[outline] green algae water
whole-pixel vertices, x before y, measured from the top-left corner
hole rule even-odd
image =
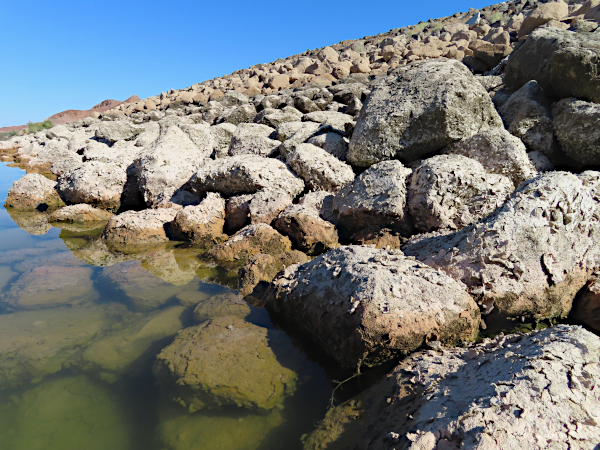
[[[281,365],[295,373],[295,392],[274,409],[262,412],[227,406],[218,410],[202,409],[191,413],[158,388],[151,370],[158,353],[172,342],[177,332],[196,323],[225,315],[234,315],[267,330],[275,328],[265,310],[242,303],[227,304],[222,300],[234,295],[237,272],[203,263],[194,249],[184,248],[175,243],[141,250],[116,251],[107,247],[100,237],[104,224],[51,226],[43,213],[17,213],[1,207],[0,212],[0,450],[193,450],[300,449],[302,435],[309,432],[324,415],[329,404],[332,388],[323,368],[305,355],[295,342],[281,332],[269,333],[268,345]],[[25,172],[17,168],[0,165],[0,200],[4,203],[8,189]],[[261,373],[248,373],[252,377],[260,381]]]

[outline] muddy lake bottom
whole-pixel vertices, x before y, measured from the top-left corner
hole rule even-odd
[[[280,333],[268,343],[281,365],[294,371],[297,377],[295,394],[286,398],[282,408],[267,413],[232,407],[216,411],[205,409],[192,413],[176,403],[157,387],[152,371],[154,360],[161,349],[170,343],[178,330],[194,325],[193,310],[197,304],[220,295],[234,293],[237,271],[208,265],[198,258],[198,251],[175,243],[132,252],[118,252],[107,248],[100,238],[103,226],[89,227],[65,226],[59,229],[49,225],[42,214],[15,214],[2,207],[0,211],[0,450],[202,450],[301,449],[301,435],[310,432],[327,411],[336,382],[352,375],[340,372],[306,343]],[[391,364],[368,372],[336,389],[333,399],[336,404],[349,398],[379,379],[391,368]],[[482,336],[509,330],[530,329],[536,324],[509,321],[491,315]],[[3,205],[10,185],[25,173],[21,169],[0,165],[0,199]],[[269,330],[276,328],[266,310],[249,305],[244,320]],[[219,309],[213,305],[205,319]]]

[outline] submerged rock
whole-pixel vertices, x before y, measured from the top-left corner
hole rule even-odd
[[[14,182],[8,193],[5,206],[16,210],[31,211],[43,211],[59,207],[64,206],[64,202],[60,197],[56,189],[57,183],[39,174],[27,174],[20,179]]]
[[[464,340],[474,340],[479,327],[479,310],[462,283],[453,280],[441,272],[408,258],[396,250],[380,250],[368,247],[348,246],[330,251],[305,264],[288,267],[275,278],[265,296],[267,306],[309,333],[327,353],[343,366],[350,368],[373,365],[416,350],[426,341],[438,340],[450,346]]]
[[[329,411],[326,417],[313,433],[304,438],[304,449],[350,450],[357,449],[387,450],[393,447],[399,450],[481,448],[496,450],[506,449],[573,448],[594,449],[600,439],[600,400],[597,394],[599,376],[600,338],[578,327],[560,325],[546,330],[525,335],[500,336],[469,348],[418,353],[405,360],[386,378],[356,398]]]
[[[521,185],[504,205],[483,221],[454,233],[423,238],[402,248],[404,252],[466,284],[487,312],[494,307],[505,313],[513,315],[531,315],[537,318],[563,317],[568,314],[576,293],[585,283],[592,271],[600,262],[598,239],[600,235],[600,206],[598,194],[600,187],[600,173],[588,171],[579,175],[563,172],[548,172]]]
[[[214,295],[206,299],[199,302],[194,309],[194,321],[198,324],[219,317],[236,317],[244,320],[250,314],[251,310],[250,306],[246,303],[242,297],[232,292],[226,292],[226,293]]]
[[[199,325],[182,330],[171,345],[163,349],[157,357],[153,372],[159,384],[171,392],[173,400],[188,408],[191,412],[204,408],[220,408],[226,405],[236,405],[244,408],[266,410],[281,408],[284,398],[295,391],[296,373],[280,365],[268,342],[284,334],[277,330],[269,330],[249,323],[235,317],[219,317]]]

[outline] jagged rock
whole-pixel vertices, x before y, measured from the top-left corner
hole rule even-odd
[[[70,365],[76,354],[107,327],[105,311],[98,307],[60,307],[34,311],[20,312],[0,315],[0,335],[2,344],[0,348],[0,389],[14,388],[34,380],[39,380],[48,375],[56,373]]]
[[[181,306],[173,306],[148,314],[137,313],[126,319],[118,329],[97,340],[87,347],[83,353],[81,366],[84,370],[99,373],[102,378],[108,381],[113,381],[115,377],[124,374],[138,374],[147,367],[161,347],[168,340],[184,327],[181,317],[186,309]]]
[[[316,190],[318,191],[310,191],[299,199],[298,204],[310,209],[316,210],[322,218],[331,222],[333,219],[332,209],[334,194],[326,191]]]
[[[398,449],[437,449],[482,448],[496,450],[512,448],[527,449],[550,448],[593,448],[600,438],[599,416],[600,404],[596,392],[599,375],[600,338],[578,327],[559,325],[549,329],[524,335],[501,335],[473,347],[418,353],[405,360],[382,381],[357,397],[329,411],[326,417],[313,433],[303,439],[305,450],[322,449],[361,449],[386,450],[392,447]]]
[[[455,141],[471,136],[488,128],[502,127],[502,123],[487,92],[462,63],[452,60],[435,59],[416,62],[397,69],[393,75],[381,78],[372,84],[373,89],[363,106],[350,142],[348,161],[360,167],[367,167],[379,161],[398,158],[405,160],[415,160],[428,153],[439,150]]]
[[[232,292],[225,292],[227,293],[210,296],[209,298],[198,303],[194,309],[194,319],[195,323],[200,324],[208,320],[214,319],[218,317],[235,317],[241,319],[245,319],[251,312],[250,306],[246,303],[242,297]]]
[[[512,53],[508,61],[505,74],[505,81],[508,87],[516,90],[531,80],[536,80],[550,98],[555,99],[570,97],[596,102],[600,102],[600,85],[596,80],[596,59],[600,49],[600,35],[591,33],[576,33],[552,27],[542,27],[533,31],[522,46]]]
[[[310,255],[318,255],[324,252],[339,246],[338,233],[333,224],[321,218],[317,209],[308,207],[301,205],[291,205],[278,215],[273,227],[285,236],[289,237],[294,247]]]
[[[208,254],[213,258],[222,262],[233,262],[238,261],[243,262],[244,259],[252,255],[262,253],[276,255],[291,250],[291,243],[289,239],[283,236],[269,225],[262,223],[258,223],[249,225],[243,228],[234,235],[226,242],[216,246],[211,249]]]
[[[238,231],[250,223],[250,202],[254,196],[253,194],[246,194],[231,197],[227,202],[226,206],[225,227],[227,233],[232,234]]]
[[[452,144],[444,149],[442,153],[460,155],[470,158],[479,162],[487,172],[506,176],[511,180],[515,187],[537,175],[537,171],[528,157],[525,146],[521,140],[502,128],[493,128]]]
[[[504,205],[481,222],[453,233],[438,237],[429,237],[403,247],[404,252],[433,267],[443,270],[456,279],[463,281],[488,313],[494,306],[502,312],[512,315],[529,315],[539,318],[567,316],[576,292],[585,284],[591,271],[600,261],[597,239],[600,229],[598,193],[600,178],[599,172],[584,172],[578,176],[564,172],[547,172],[521,185]]]
[[[208,147],[200,148],[177,126],[170,126],[167,128],[163,128],[157,141],[152,147],[140,153],[135,161],[135,169],[139,182],[139,186],[147,205],[151,207],[158,204],[159,196],[168,198],[184,185],[197,170],[203,166],[212,152]]]
[[[17,210],[30,211],[44,211],[64,206],[64,202],[60,197],[56,189],[57,183],[39,174],[27,174],[20,179],[14,182],[8,192],[5,207]]]
[[[250,256],[247,262],[239,271],[238,288],[241,295],[246,295],[251,294],[256,286],[262,282],[270,283],[279,272],[284,268],[293,264],[309,262],[310,258],[304,253],[297,250],[293,250],[275,256],[266,254],[261,254]]]
[[[280,143],[279,141],[268,138],[273,133],[273,129],[265,125],[250,123],[245,123],[238,126],[231,140],[228,152],[229,156],[251,155],[270,156],[275,152]]]
[[[552,109],[552,113],[554,117],[554,130],[564,152],[576,161],[585,165],[600,165],[600,105],[571,98],[561,100],[553,105]]]
[[[128,179],[126,169],[116,164],[93,161],[81,165],[64,173],[58,180],[57,190],[62,198],[69,204],[85,203],[114,212],[118,211],[124,200],[123,196]]]
[[[228,156],[228,152],[232,138],[238,128],[234,125],[229,123],[223,123],[213,126],[211,126],[210,129],[213,134],[215,140],[215,144],[214,151],[215,158],[222,158]]]
[[[536,151],[532,151],[527,153],[527,155],[532,164],[538,172],[545,172],[554,170],[554,166],[546,156]]]
[[[368,247],[348,246],[329,251],[308,263],[289,267],[276,277],[265,296],[267,306],[309,333],[335,361],[348,368],[373,365],[416,350],[427,340],[438,340],[451,346],[461,340],[474,340],[479,328],[479,310],[462,283],[454,281],[446,275],[414,260],[406,258],[399,250],[380,250]]]
[[[197,245],[213,245],[224,241],[228,238],[223,232],[225,220],[225,201],[218,193],[208,193],[206,197],[200,204],[193,206],[187,206],[178,211],[170,228],[170,231],[175,238],[181,240],[188,240]]]
[[[104,449],[125,450],[134,445],[127,422],[127,417],[122,408],[119,400],[114,393],[82,376],[67,376],[38,383],[27,391],[16,394],[8,401],[4,401],[0,415],[0,447],[7,449],[32,449],[36,448],[72,450],[81,449]]]
[[[335,193],[347,184],[354,180],[354,173],[351,167],[338,159],[324,150],[311,144],[299,144],[287,158],[287,162],[292,169],[305,181],[307,188],[314,190],[323,190]]]
[[[93,207],[87,204],[77,204],[64,207],[57,210],[50,214],[48,218],[50,222],[84,223],[105,221],[111,218],[113,214],[104,210]]]
[[[416,228],[423,232],[433,231],[442,228],[459,229],[479,221],[504,203],[514,188],[513,184],[506,176],[486,173],[484,168],[478,161],[459,155],[441,155],[429,158],[416,168],[411,178],[408,190],[408,207]]]
[[[281,406],[285,397],[295,391],[296,373],[280,365],[268,342],[284,332],[277,330],[268,330],[249,323],[235,317],[220,317],[180,331],[173,343],[162,350],[157,357],[153,372],[160,385],[172,391],[172,396],[175,401],[187,407],[191,412],[204,408],[219,408],[226,405],[234,405],[251,409],[268,410]]]
[[[279,146],[279,151],[281,156],[285,158],[294,151],[297,146],[305,142],[314,135],[316,134],[320,127],[320,124],[315,122],[303,122],[303,125],[297,130]]]
[[[270,225],[277,216],[292,203],[292,198],[286,193],[267,190],[263,190],[253,195],[248,205],[248,212],[250,220],[250,223],[265,223]]]
[[[384,161],[370,167],[335,195],[332,206],[336,222],[343,236],[347,239],[356,232],[369,227],[385,227],[408,233],[413,228],[408,215],[406,197],[406,181],[412,172],[398,161]]]
[[[364,229],[352,235],[351,239],[352,243],[359,245],[368,245],[373,246],[378,249],[400,249],[405,240],[399,232],[389,229],[376,227]]]
[[[243,155],[227,158],[223,158],[212,161],[207,161],[199,171],[193,175],[189,182],[192,192],[201,195],[209,191],[216,191],[227,197],[235,195],[255,193],[264,189],[288,193],[294,199],[304,188],[304,183],[289,170],[285,164],[277,160],[253,155]]]
[[[551,114],[549,106],[539,85],[536,81],[529,81],[513,94],[508,99],[499,110],[509,132],[522,140],[529,150],[539,152],[555,161],[560,161],[560,152],[556,147]]]
[[[49,169],[51,173],[59,177],[69,170],[76,168],[82,164],[82,158],[76,155],[72,156],[74,157],[65,158],[57,161],[52,164]]]
[[[597,273],[589,280],[582,293],[577,298],[574,303],[573,308],[570,314],[569,318],[583,324],[596,332],[600,332],[600,281]]]
[[[260,414],[245,414],[239,417],[228,415],[205,414],[201,413],[190,414],[177,405],[171,403],[162,405],[158,408],[159,416],[158,433],[167,450],[199,450],[216,449],[239,450],[254,450],[259,448],[270,432],[284,422],[284,418],[279,410],[272,410],[268,415]]]
[[[339,134],[334,132],[328,132],[313,137],[307,140],[307,143],[321,148],[341,161],[346,161],[348,149],[348,140]]]
[[[125,120],[118,120],[120,121],[102,122],[96,131],[95,134],[98,139],[105,139],[111,142],[114,142],[122,140],[131,140],[146,130],[143,126],[136,125],[129,121]]]
[[[538,27],[552,20],[561,20],[569,14],[569,9],[567,4],[561,0],[557,0],[542,4],[541,4],[526,14],[518,32],[518,37],[526,36]]]
[[[173,208],[160,208],[154,210],[150,209],[139,211],[128,211],[112,217],[108,222],[105,230],[102,237],[113,245],[150,245],[168,241],[165,226],[175,219],[178,211]]]

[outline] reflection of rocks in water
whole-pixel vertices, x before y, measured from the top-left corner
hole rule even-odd
[[[201,323],[219,317],[233,316],[242,319],[246,318],[251,312],[250,306],[245,301],[242,297],[232,292],[227,292],[222,294],[212,296],[198,303],[194,310],[194,322]]]
[[[171,337],[184,327],[181,321],[181,316],[186,308],[180,306],[176,306],[145,315],[135,313],[120,322],[118,328],[88,346],[83,353],[83,366],[85,370],[91,370],[95,373],[99,372],[102,378],[109,381],[114,381],[116,376],[125,373],[138,374],[140,370],[149,369],[155,356]]]
[[[143,267],[159,278],[173,285],[180,286],[186,285],[193,280],[195,276],[195,271],[193,267],[187,270],[183,270],[178,263],[173,249],[158,247],[144,252],[141,259]]]
[[[162,280],[151,273],[137,261],[128,261],[103,269],[100,279],[113,283],[127,295],[136,309],[142,311],[146,311],[155,309],[167,303],[170,298],[185,290],[196,290],[198,287],[198,283],[189,283],[184,286],[175,286]]]
[[[30,381],[38,381],[45,376],[59,371],[70,364],[80,349],[86,346],[93,338],[102,333],[107,326],[104,308],[75,308],[63,307],[37,311],[31,311],[0,315],[0,389],[17,386]]]
[[[25,257],[20,261],[14,264],[14,269],[20,272],[28,272],[36,268],[43,266],[77,267],[85,266],[86,265],[72,255],[72,253],[68,251],[57,251],[52,253],[48,252],[37,255],[32,255],[29,257]]]
[[[80,238],[71,238],[67,239],[63,238],[66,246],[73,251],[73,255],[79,259],[91,265],[101,267],[108,267],[131,259],[129,256],[124,254],[110,251],[103,239],[95,239],[87,240]]]
[[[22,229],[33,235],[44,235],[53,227],[48,222],[48,218],[46,214],[38,212],[23,212],[14,210],[9,208],[7,211],[15,223]]]
[[[285,397],[295,391],[296,373],[281,365],[269,344],[269,340],[277,340],[286,336],[282,332],[259,327],[235,317],[220,317],[186,329],[179,332],[173,343],[167,347],[158,355],[153,371],[158,383],[172,392],[173,399],[186,407],[192,412],[205,407],[219,408],[225,405],[236,405],[240,407],[266,410],[281,406]]]
[[[159,414],[159,432],[161,439],[168,450],[253,450],[258,448],[269,432],[283,423],[283,419],[279,410],[273,410],[267,415],[246,415],[242,416],[210,415],[199,413],[190,414],[177,405],[164,402],[160,405]]]
[[[92,383],[80,376],[62,378],[41,383],[19,396],[11,396],[12,403],[5,403],[0,410],[0,447],[9,450],[126,450],[130,448],[129,437],[125,419],[122,415],[118,404],[106,390]]]

